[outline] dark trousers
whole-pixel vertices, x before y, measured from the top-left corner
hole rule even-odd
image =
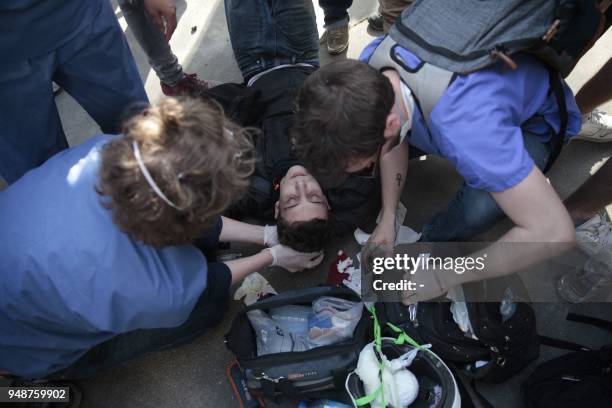
[[[351,6],[354,0],[319,0],[319,7],[323,9],[324,13],[324,20],[326,27],[345,22],[348,24],[349,17],[348,10]]]
[[[125,109],[135,103],[148,103],[143,84],[125,37],[110,4],[104,5],[93,23],[82,30],[73,38],[46,54],[19,61],[1,61],[0,70],[0,174],[11,185],[27,171],[42,164],[45,160],[68,146],[57,109],[52,88],[53,80],[72,96],[98,124],[104,133],[120,133],[122,115]]]

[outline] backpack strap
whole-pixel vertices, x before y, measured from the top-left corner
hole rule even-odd
[[[538,339],[541,345],[562,349],[573,351],[590,351],[591,349],[585,346],[575,343],[564,340],[559,339],[541,335],[538,335]]]
[[[581,315],[573,313],[568,313],[566,319],[569,321],[577,322],[591,325],[602,329],[612,333],[612,322],[607,320],[597,318],[589,316]]]
[[[568,114],[563,86],[557,70],[549,66],[548,65],[550,89],[554,94],[558,105],[560,120],[559,132],[554,135],[551,140],[551,152],[547,163],[543,171],[545,173],[549,170],[559,155],[563,147],[566,133],[568,118]]]
[[[454,73],[422,61],[417,68],[412,68],[407,65],[395,51],[397,47],[401,47],[396,41],[389,36],[386,36],[369,58],[368,64],[379,71],[386,69],[393,69],[397,71],[401,79],[411,90],[426,120],[429,121],[430,114],[452,80]]]

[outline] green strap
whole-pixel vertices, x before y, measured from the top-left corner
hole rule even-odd
[[[435,355],[430,349],[425,347],[421,345],[408,335],[405,331],[398,327],[388,322],[387,321],[387,326],[389,326],[394,332],[398,334],[397,338],[393,341],[397,345],[402,345],[407,343],[420,350],[428,352]]]
[[[356,400],[353,402],[358,406],[363,406],[368,404],[375,400],[381,393],[382,386],[378,388],[372,393]]]

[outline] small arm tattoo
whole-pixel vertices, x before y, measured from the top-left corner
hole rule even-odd
[[[397,173],[396,176],[396,178],[398,186],[401,186],[402,181],[402,177],[400,173]]]

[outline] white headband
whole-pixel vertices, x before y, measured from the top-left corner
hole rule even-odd
[[[168,199],[155,182],[150,174],[147,169],[141,157],[137,141],[133,140],[132,143],[134,154],[140,169],[144,176],[146,180],[155,193],[160,198],[166,203],[177,210],[182,211],[182,209]]]

